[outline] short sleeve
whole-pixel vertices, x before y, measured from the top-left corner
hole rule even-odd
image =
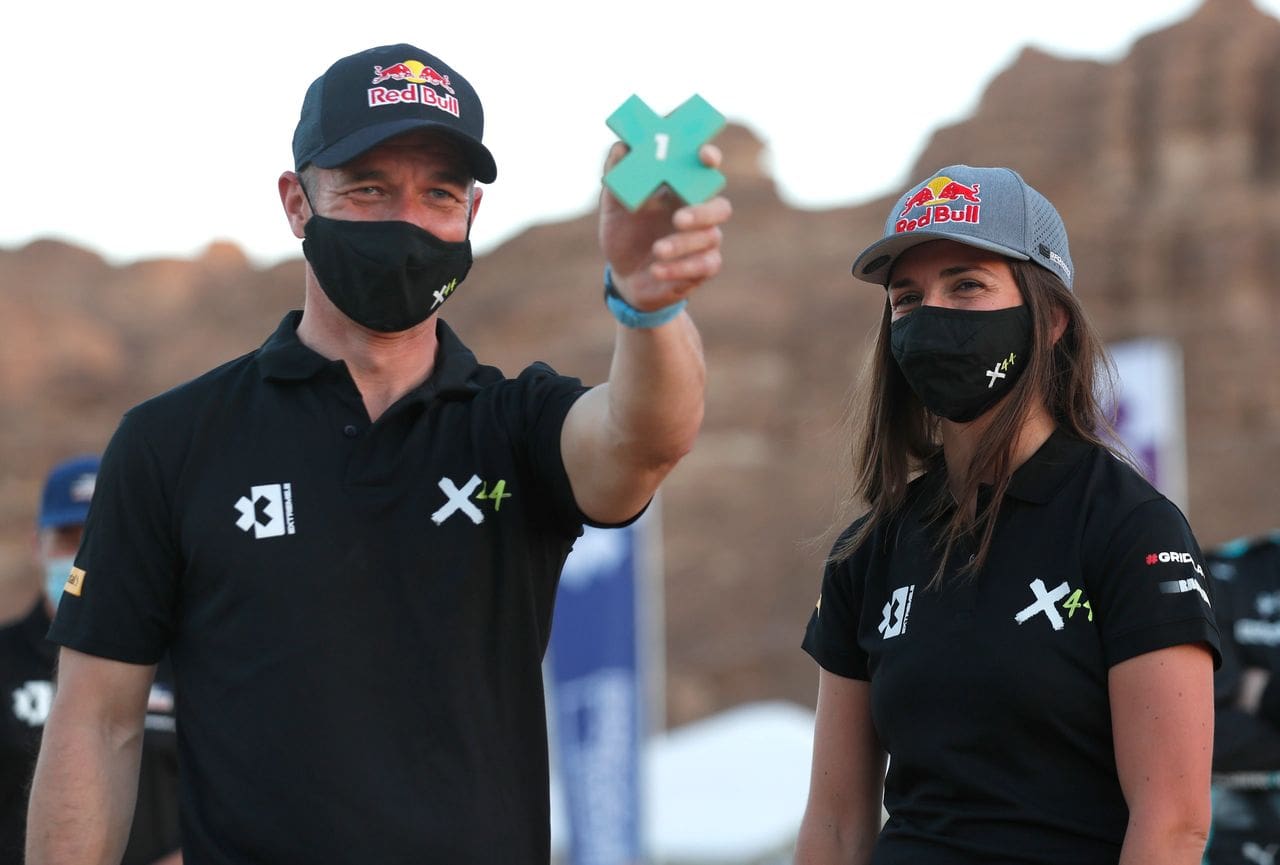
[[[1099,618],[1106,663],[1111,666],[1138,655],[1184,643],[1205,643],[1213,653],[1215,668],[1221,665],[1220,641],[1212,607],[1212,584],[1208,578],[1202,553],[1181,511],[1165,498],[1155,498],[1136,506],[1111,533],[1109,541],[1100,545],[1101,557],[1087,572],[1092,608]]]
[[[840,561],[833,561],[835,550],[840,549],[844,541],[855,529],[851,528],[836,544],[824,570],[819,598],[809,620],[801,647],[825,670],[847,678],[869,680],[868,657],[858,643],[858,631],[865,585],[866,551],[871,544],[866,542],[851,556]]]
[[[157,664],[173,634],[180,565],[172,528],[174,524],[158,461],[136,415],[128,414],[122,421],[104,454],[75,566],[83,572],[78,593],[64,592],[48,637],[54,642],[85,653],[136,664]]]
[[[547,364],[535,363],[526,368],[515,380],[503,384],[507,391],[501,402],[505,425],[512,431],[519,458],[550,509],[544,514],[558,530],[576,538],[583,524],[593,524],[578,508],[563,460],[561,438],[564,422],[571,407],[588,389],[576,378],[558,375]]]

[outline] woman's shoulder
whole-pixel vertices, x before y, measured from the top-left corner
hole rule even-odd
[[[863,513],[846,526],[839,534],[831,546],[826,560],[829,566],[837,565],[845,561],[857,552],[857,548],[866,544],[854,545],[858,537],[872,517],[872,513],[868,511]]]
[[[1129,457],[1105,445],[1080,438],[1060,429],[1053,434],[1032,459],[1024,472],[1018,472],[1050,497],[1064,494],[1082,499],[1081,507],[1126,510],[1147,502],[1165,499],[1164,495],[1148,480]]]
[[[1063,501],[1080,520],[1082,547],[1102,555],[1123,554],[1135,545],[1156,553],[1167,550],[1182,550],[1200,556],[1189,522],[1179,506],[1162,492],[1128,458],[1106,447],[1087,443],[1087,452],[1076,469],[1069,496]]]
[[[874,511],[868,510],[850,523],[839,534],[828,557],[828,562],[843,562],[859,554],[865,554],[879,545],[883,548],[883,539],[890,536],[904,517],[931,502],[938,488],[939,479],[926,473],[910,481],[902,501],[891,512],[878,516]]]
[[[1105,447],[1089,444],[1084,469],[1087,473],[1085,479],[1092,503],[1116,514],[1123,514],[1147,505],[1160,509],[1176,507],[1128,457]]]

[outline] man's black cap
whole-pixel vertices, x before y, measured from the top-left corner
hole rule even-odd
[[[496,178],[496,164],[490,152],[482,143],[483,111],[478,95],[468,82],[440,59],[407,43],[373,48],[338,60],[308,88],[292,143],[296,171],[310,164],[329,169],[343,164],[393,136],[415,129],[433,129],[447,134],[461,145],[475,180],[489,184]]]

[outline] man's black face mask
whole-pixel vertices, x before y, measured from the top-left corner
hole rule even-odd
[[[434,314],[465,278],[473,262],[470,240],[448,243],[414,224],[401,221],[366,221],[333,219],[316,214],[312,205],[313,215],[304,226],[303,252],[325,294],[342,313],[359,325],[385,334],[410,329]]]

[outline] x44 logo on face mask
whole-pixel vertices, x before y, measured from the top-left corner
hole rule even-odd
[[[438,485],[446,497],[445,503],[430,516],[435,525],[442,525],[445,521],[456,513],[461,513],[471,520],[473,524],[480,525],[484,520],[484,513],[480,505],[490,505],[495,513],[500,511],[503,501],[512,497],[511,493],[506,492],[506,481],[501,479],[491,483],[474,474],[460,487],[448,476],[440,478]]]

